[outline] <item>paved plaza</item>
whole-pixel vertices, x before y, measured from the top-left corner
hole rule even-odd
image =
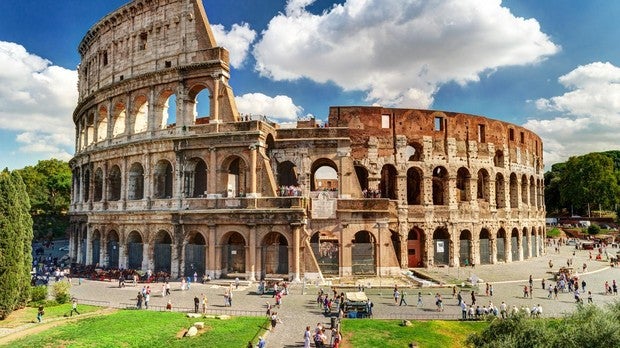
[[[560,293],[557,300],[547,298],[548,292],[542,289],[541,281],[544,276],[547,283],[554,285],[552,270],[556,271],[570,259],[577,274],[587,283],[586,290],[592,291],[594,304],[600,305],[614,301],[620,297],[604,294],[604,282],[620,281],[620,269],[609,266],[609,262],[589,260],[589,250],[576,250],[571,246],[562,246],[558,254],[551,246],[547,251],[547,255],[527,261],[477,266],[473,268],[437,268],[425,271],[436,279],[466,279],[472,277],[481,279],[484,283],[475,290],[478,304],[488,306],[490,301],[497,307],[503,301],[511,308],[541,304],[545,316],[559,316],[576,308],[572,292]],[[170,297],[162,297],[162,283],[129,285],[123,288],[118,288],[118,282],[82,280],[80,286],[77,279],[72,279],[71,294],[83,303],[107,305],[114,307],[135,307],[137,293],[146,285],[151,287],[150,310],[163,310],[170,299],[175,310],[192,311],[195,296],[207,295],[210,313],[226,313],[236,315],[265,315],[266,303],[275,304],[275,299],[270,295],[257,295],[257,283],[242,282],[233,292],[232,307],[224,307],[225,282],[201,284],[192,284],[189,290],[182,291],[180,282],[171,282],[172,289]],[[368,296],[374,303],[373,312],[375,318],[416,319],[460,319],[461,311],[452,295],[452,286],[437,286],[417,288],[406,286],[402,279],[389,278],[375,279],[363,282]],[[303,347],[303,334],[306,326],[315,327],[319,322],[329,329],[331,320],[316,303],[317,294],[320,288],[331,295],[332,289],[329,283],[291,284],[288,295],[284,296],[281,308],[274,308],[282,322],[271,332],[266,335],[267,347]],[[392,290],[395,283],[399,284],[400,291],[406,294],[407,306],[394,305]],[[523,298],[523,286],[527,285],[530,274],[534,280],[533,298]],[[444,300],[444,312],[437,312],[433,296],[439,292]],[[463,288],[463,299],[470,305],[472,287]],[[355,291],[354,283],[348,287],[334,284],[338,292]],[[493,285],[494,296],[486,296],[485,291],[485,282]],[[418,291],[423,294],[423,307],[416,306]],[[607,249],[610,254],[616,254],[617,249]],[[587,272],[581,272],[584,262],[587,266]],[[550,259],[553,263],[553,268],[548,267]]]

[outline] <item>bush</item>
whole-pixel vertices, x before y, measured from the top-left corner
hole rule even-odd
[[[54,283],[53,287],[54,297],[57,303],[61,304],[69,302],[70,298],[69,289],[71,286],[71,284],[65,281],[61,281]]]
[[[548,231],[547,232],[547,237],[555,238],[560,237],[561,233],[561,231],[556,227],[554,227],[554,228]]]
[[[587,229],[588,234],[593,235],[599,234],[601,230],[600,226],[596,224],[591,224]]]
[[[41,302],[47,299],[48,294],[48,290],[47,286],[41,285],[33,287],[32,286],[31,293],[31,301],[34,302]]]

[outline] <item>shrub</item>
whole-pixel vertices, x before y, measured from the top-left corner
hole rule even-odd
[[[71,286],[71,284],[67,282],[63,281],[59,281],[59,282],[54,283],[53,287],[54,297],[57,303],[61,304],[69,302],[70,298],[69,289]]]
[[[547,237],[556,238],[556,237],[560,237],[561,233],[561,231],[556,227],[554,227],[554,228],[548,231],[547,232]]]
[[[601,230],[600,226],[596,224],[591,224],[587,229],[588,234],[593,235],[599,234]]]
[[[46,300],[48,295],[48,290],[47,286],[41,285],[32,288],[31,293],[31,301],[34,302],[40,302]]]

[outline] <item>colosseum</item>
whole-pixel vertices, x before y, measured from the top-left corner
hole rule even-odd
[[[135,0],[112,12],[90,28],[79,45],[79,102],[74,112],[76,155],[70,162],[73,175],[70,238],[70,256],[76,264],[167,272],[173,277],[194,274],[255,280],[275,276],[295,281],[320,277],[396,276],[406,269],[518,262],[545,254],[542,142],[537,135],[521,127],[485,117],[454,112],[362,106],[330,106],[326,125],[311,119],[298,120],[295,128],[284,128],[262,116],[239,114],[230,84],[229,52],[217,45],[201,0]]]

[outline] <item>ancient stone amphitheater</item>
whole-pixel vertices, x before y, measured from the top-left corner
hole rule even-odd
[[[217,46],[201,0],[136,0],[105,16],[88,31],[79,45],[79,101],[74,113],[76,154],[70,163],[73,175],[70,240],[70,255],[77,264],[168,272],[174,277],[196,273],[220,277],[238,277],[252,280],[273,277],[295,280],[318,277],[390,276],[400,274],[402,269],[521,261],[545,253],[542,139],[522,127],[488,118],[454,112],[374,107],[330,107],[326,125],[318,126],[313,119],[297,121],[297,128],[283,128],[264,117],[239,114],[230,84],[229,52]],[[198,113],[198,99],[206,111]]]

